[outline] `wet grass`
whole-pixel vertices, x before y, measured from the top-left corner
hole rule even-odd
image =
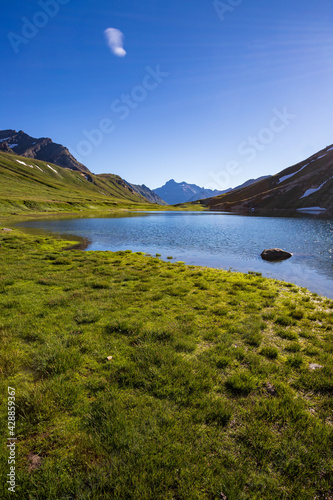
[[[1,430],[4,444],[8,436],[6,416],[8,386],[16,388],[17,496],[23,499],[208,499],[288,499],[322,499],[333,497],[333,459],[332,395],[333,387],[333,302],[292,285],[257,276],[189,266],[129,252],[85,252],[63,249],[72,243],[45,237],[26,236],[16,231],[0,234],[1,275],[0,282]],[[1,498],[10,498],[6,485],[8,450],[4,445],[1,449]],[[32,467],[31,456],[39,457],[40,467]],[[311,363],[322,367],[313,370]]]

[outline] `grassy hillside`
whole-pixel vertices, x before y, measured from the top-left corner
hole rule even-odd
[[[74,211],[86,209],[106,209],[114,207],[141,206],[152,207],[145,198],[131,190],[125,182],[118,176],[110,174],[94,175],[62,168],[53,164],[5,153],[0,153],[0,210],[1,214],[16,212],[43,211],[49,212],[56,211]]]
[[[332,394],[333,388],[333,302],[292,285],[257,276],[162,262],[158,259],[128,252],[83,252],[63,249],[70,244],[53,238],[26,236],[16,231],[0,233],[1,254],[0,303],[0,377],[1,389],[0,422],[3,444],[8,439],[7,414],[8,386],[15,390],[16,496],[21,499],[58,500],[64,498],[92,499],[174,500],[178,499],[227,500],[308,500],[332,498],[333,472]],[[1,446],[1,498],[13,498],[6,488],[9,449]]]

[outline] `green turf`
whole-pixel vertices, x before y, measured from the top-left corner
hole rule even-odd
[[[15,388],[16,418],[16,497],[22,499],[134,499],[138,500],[215,499],[241,500],[246,499],[323,499],[332,497],[333,471],[332,393],[333,389],[333,302],[292,285],[253,275],[188,266],[128,252],[82,252],[78,250],[65,250],[71,243],[49,237],[26,236],[16,230],[8,233],[0,232],[1,255],[0,302],[1,430],[3,444],[8,437],[7,420],[8,386]],[[8,449],[4,444],[1,448],[1,499],[14,497],[6,488]],[[312,363],[323,368],[310,369]]]

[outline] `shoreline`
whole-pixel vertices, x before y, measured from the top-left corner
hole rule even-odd
[[[218,259],[218,256],[213,254],[210,257],[207,255],[191,259],[189,253],[185,250],[175,258],[184,261],[189,265],[197,265],[215,269],[232,269],[236,272],[241,272],[246,274],[250,271],[259,272],[269,279],[275,279],[293,283],[301,287],[310,288],[311,292],[331,298],[333,298],[329,277],[318,278],[316,271],[311,268],[304,272],[299,262],[282,272],[270,266],[269,268],[260,261],[259,257],[257,262],[254,257],[245,261],[240,258],[233,257],[226,254],[223,259]],[[44,234],[44,229],[39,229],[25,228],[16,225],[26,221],[51,220],[57,219],[61,220],[74,219],[107,218],[117,216],[126,216],[126,214],[137,215],[139,218],[142,214],[148,216],[154,212],[159,213],[170,213],[170,210],[151,210],[147,211],[126,209],[122,210],[116,210],[105,212],[91,212],[93,211],[78,213],[55,213],[51,215],[45,216],[45,214],[32,214],[28,217],[19,217],[7,221],[8,225],[12,223],[17,227],[23,231],[38,234]],[[132,245],[124,245],[123,251],[130,248],[133,251],[137,250],[147,253],[155,254],[157,252],[168,255],[173,255],[176,250],[172,249],[168,250],[164,249],[155,248],[142,248],[142,245],[136,246],[134,242]],[[75,235],[74,229],[72,233],[68,234],[65,232],[57,234],[57,237],[64,239],[74,239],[81,244],[82,249],[86,248],[87,244],[92,243],[88,237]],[[103,251],[108,250],[108,248],[95,248],[94,251]],[[52,235],[52,231],[45,230],[45,234]],[[120,250],[120,248],[111,248],[110,251],[115,251]],[[7,222],[3,220],[2,223],[4,226]],[[173,212],[183,212],[180,209]],[[211,212],[204,212],[208,215]]]

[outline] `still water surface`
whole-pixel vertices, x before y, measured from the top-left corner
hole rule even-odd
[[[18,224],[21,227],[83,237],[89,240],[87,250],[125,250],[140,251],[154,255],[159,252],[164,260],[168,256],[187,263],[225,269],[231,269],[244,272],[253,271],[261,272],[265,276],[291,282],[308,288],[313,292],[333,298],[333,220],[311,219],[306,216],[300,218],[284,217],[262,217],[237,215],[214,212],[151,212],[140,213],[136,212],[100,218],[82,218],[43,220],[30,221]],[[263,249],[275,247],[282,248],[295,254],[290,260],[277,263],[264,262],[260,256]]]

